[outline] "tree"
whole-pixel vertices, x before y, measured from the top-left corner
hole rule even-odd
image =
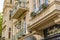
[[[2,14],[0,12],[0,37],[2,34]]]

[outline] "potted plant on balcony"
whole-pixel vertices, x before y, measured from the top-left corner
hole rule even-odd
[[[43,3],[42,6],[43,9],[47,8],[48,5],[45,3]]]
[[[31,14],[31,17],[35,17],[36,15],[37,14],[33,11]]]

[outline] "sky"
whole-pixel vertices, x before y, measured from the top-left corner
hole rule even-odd
[[[3,8],[4,0],[0,0],[0,12],[4,11],[3,10]]]

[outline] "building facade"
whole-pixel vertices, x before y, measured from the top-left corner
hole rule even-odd
[[[5,40],[60,40],[60,0],[5,0],[4,2],[3,15],[3,21],[2,34],[2,39]]]

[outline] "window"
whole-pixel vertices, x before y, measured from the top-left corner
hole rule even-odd
[[[41,3],[40,0],[39,1],[39,5]]]
[[[9,16],[9,20],[11,20],[11,18],[12,10],[8,11],[10,12]]]
[[[39,5],[41,6],[43,3],[48,4],[50,2],[47,0],[39,0]]]
[[[21,2],[22,1],[18,0],[18,3],[21,4]]]
[[[12,2],[12,0],[10,0],[10,5]]]
[[[23,20],[24,20],[23,25],[23,33],[26,33],[26,17],[24,17]]]
[[[26,17],[23,18],[25,22],[26,18]]]
[[[9,31],[11,31],[11,28],[9,28]]]
[[[19,21],[19,25],[21,25],[21,21]]]
[[[10,39],[11,35],[11,28],[9,28],[8,38]]]
[[[9,40],[11,36],[11,32],[9,32]]]
[[[34,0],[34,12],[36,9],[36,0]]]
[[[45,3],[48,4],[50,2],[47,0],[45,0]]]
[[[42,6],[41,6],[44,2],[44,0],[40,0],[38,1],[39,3],[39,7],[37,9],[36,4],[37,6],[36,1],[37,0],[34,0],[34,12],[38,14],[37,12],[40,10],[42,10]]]
[[[42,2],[45,0],[39,0],[39,4],[41,5],[45,2]]]
[[[23,28],[26,28],[26,17],[24,17],[23,20],[24,20],[23,24]]]

